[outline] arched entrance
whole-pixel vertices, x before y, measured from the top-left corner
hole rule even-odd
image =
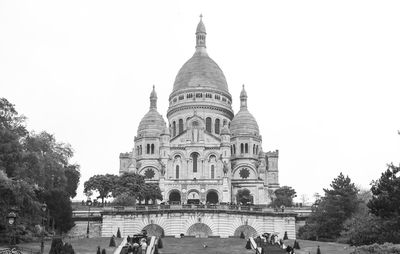
[[[180,204],[181,200],[181,196],[179,191],[178,190],[174,190],[170,192],[169,197],[169,203],[176,204]]]
[[[257,237],[258,234],[256,230],[252,227],[248,225],[244,225],[240,226],[235,230],[234,235],[236,237],[240,237],[242,231],[246,239],[250,237]]]
[[[196,190],[191,190],[188,192],[187,199],[187,204],[198,204],[200,203],[200,199],[199,192]]]
[[[146,226],[142,229],[147,231],[147,235],[149,236],[164,237],[164,231],[162,227],[156,224],[150,224]]]
[[[207,237],[212,235],[212,231],[210,227],[207,225],[203,223],[196,223],[192,225],[188,228],[187,235],[192,236],[194,236],[202,238],[207,238]]]
[[[219,200],[218,197],[218,195],[216,191],[214,191],[212,190],[208,192],[206,198],[206,202],[212,204],[217,204]]]

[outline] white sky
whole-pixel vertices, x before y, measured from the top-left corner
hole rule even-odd
[[[18,111],[28,117],[28,128],[37,131],[45,130],[56,135],[57,140],[70,143],[76,152],[72,162],[80,163],[82,175],[78,198],[83,198],[82,183],[95,174],[118,173],[119,153],[131,151],[139,122],[148,109],[152,84],[156,85],[159,112],[165,117],[170,93],[178,70],[195,51],[195,31],[201,12],[207,31],[207,45],[209,54],[219,65],[227,78],[235,112],[239,109],[239,95],[242,83],[246,85],[249,109],[258,121],[263,139],[263,151],[279,149],[280,184],[294,187],[299,196],[306,193],[311,199],[313,192],[321,193],[340,172],[349,175],[354,182],[365,188],[385,170],[388,162],[400,163],[400,136],[396,134],[400,126],[400,1],[251,1],[53,1],[0,1],[0,95],[15,104]]]

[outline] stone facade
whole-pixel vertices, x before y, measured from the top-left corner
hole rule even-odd
[[[254,204],[268,204],[271,200],[271,195],[275,189],[279,188],[278,173],[278,151],[264,153],[262,149],[262,140],[256,120],[247,109],[247,94],[243,87],[240,97],[240,111],[235,115],[232,109],[232,100],[224,74],[217,64],[208,56],[206,48],[206,29],[201,19],[196,31],[196,50],[194,54],[182,67],[176,77],[172,92],[169,97],[169,107],[167,113],[168,125],[157,110],[157,95],[154,88],[150,95],[150,110],[143,118],[139,125],[132,152],[120,154],[120,173],[127,172],[135,172],[145,175],[148,182],[155,182],[159,184],[163,195],[164,201],[185,203],[196,200],[205,203],[236,203],[237,193],[241,188],[249,190]]]
[[[279,238],[283,238],[285,232],[287,232],[289,239],[296,239],[295,228],[295,214],[291,213],[242,212],[238,211],[198,211],[189,209],[185,211],[166,211],[126,212],[102,211],[102,229],[101,233],[102,237],[108,237],[116,234],[119,227],[122,236],[133,235],[141,232],[141,230],[146,229],[149,235],[179,237],[181,233],[186,236],[205,237],[218,236],[222,238],[235,237],[239,237],[241,232],[245,233],[246,238],[250,236],[256,237],[266,232],[278,234]]]

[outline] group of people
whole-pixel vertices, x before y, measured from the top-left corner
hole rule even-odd
[[[140,234],[133,235],[133,237],[128,236],[127,238],[127,242],[121,251],[121,254],[145,254],[149,243],[149,237],[148,239],[146,230],[142,230],[142,233]]]
[[[262,246],[262,243],[269,245],[277,246],[278,247],[284,250],[288,253],[291,254],[295,254],[294,249],[293,247],[289,245],[285,245],[282,239],[278,238],[278,234],[274,233],[265,233],[255,238],[256,245],[258,246]]]

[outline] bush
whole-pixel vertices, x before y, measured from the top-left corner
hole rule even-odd
[[[300,249],[299,243],[295,240],[293,248],[296,249]]]
[[[61,251],[61,254],[75,254],[74,250],[71,244],[67,243],[65,243]]]
[[[385,243],[382,245],[376,244],[368,245],[364,245],[356,248],[351,254],[361,254],[378,253],[383,254],[400,253],[400,247],[399,245],[395,245],[391,243]]]
[[[49,254],[61,254],[61,252],[63,248],[64,245],[62,239],[60,238],[53,238],[51,245],[51,248]]]
[[[118,226],[117,234],[117,238],[121,238],[121,234],[120,229]]]
[[[131,238],[128,234],[127,238],[127,242],[130,243],[131,242]]]
[[[101,254],[106,254],[106,251],[103,247],[102,252]]]
[[[101,254],[100,245],[99,247],[98,245],[96,254]]]
[[[318,246],[317,250],[317,254],[321,254],[320,246]]]
[[[161,238],[158,238],[158,242],[157,245],[158,249],[162,249],[163,248],[163,244]]]
[[[110,240],[109,247],[116,247],[116,243],[113,235]]]
[[[287,231],[285,231],[284,235],[283,240],[288,240],[288,238]]]
[[[248,238],[245,248],[248,249],[252,249],[251,246],[250,238],[249,240]]]

